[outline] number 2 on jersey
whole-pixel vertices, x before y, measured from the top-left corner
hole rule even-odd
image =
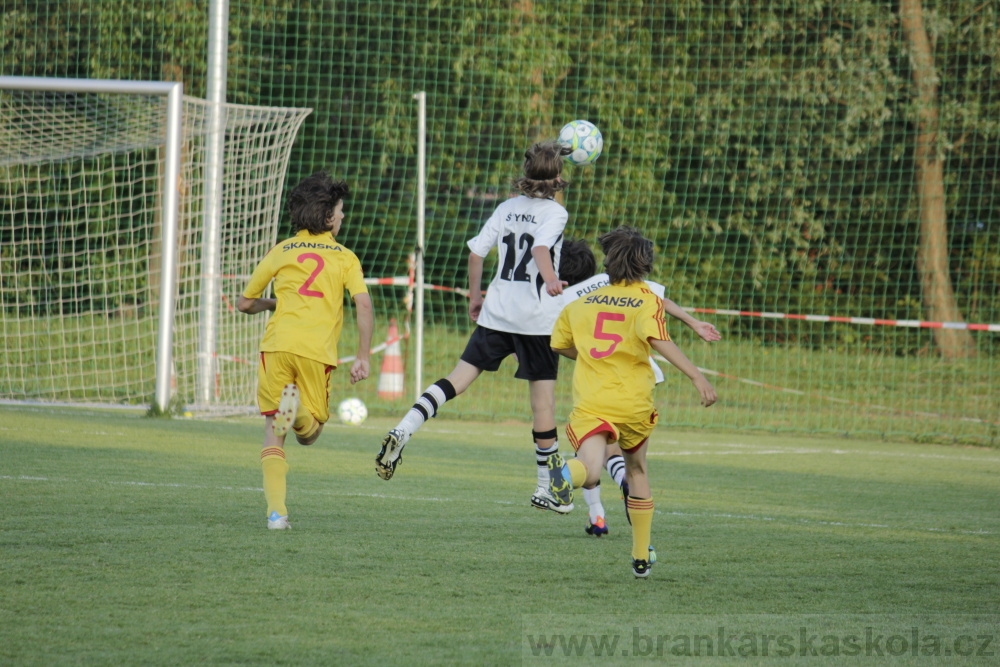
[[[599,350],[595,347],[590,350],[591,357],[595,359],[601,359],[611,355],[617,346],[624,339],[621,335],[604,330],[605,321],[618,322],[626,321],[624,313],[598,312],[593,337],[598,340],[611,341],[610,347],[605,350]]]
[[[297,257],[297,262],[302,263],[309,261],[316,261],[316,266],[303,284],[298,288],[298,293],[304,296],[323,298],[325,293],[319,291],[310,289],[310,287],[322,271],[325,265],[323,258],[319,255],[314,253],[303,253]]]

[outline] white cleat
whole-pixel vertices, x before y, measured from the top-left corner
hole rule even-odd
[[[544,487],[538,486],[532,496],[530,501],[533,506],[539,509],[546,510],[550,510],[561,514],[565,514],[571,511],[575,506],[571,503],[567,505],[560,504],[558,500]]]
[[[288,520],[288,516],[281,516],[275,511],[270,514],[267,520],[267,528],[270,530],[282,530],[291,529],[291,525]]]

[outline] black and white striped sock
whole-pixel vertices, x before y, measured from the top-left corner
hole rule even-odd
[[[547,465],[547,460],[550,455],[558,452],[558,448],[557,429],[552,429],[551,431],[541,432],[532,431],[532,436],[535,443],[535,448],[537,468],[537,478],[538,486],[548,489],[549,473]],[[538,439],[552,439],[556,438],[553,443],[549,448],[541,448],[538,444]]]
[[[416,403],[410,409],[396,428],[412,436],[428,419],[435,417],[445,402],[456,397],[456,392],[450,381],[443,378],[428,386]]]
[[[621,486],[625,478],[625,465],[623,456],[619,455],[616,455],[609,458],[606,464],[606,469],[619,487]]]

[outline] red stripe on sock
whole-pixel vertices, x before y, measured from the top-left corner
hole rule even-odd
[[[284,449],[276,447],[272,447],[270,448],[266,448],[261,451],[261,459],[269,457],[278,457],[284,459],[286,459]]]
[[[627,504],[630,510],[652,510],[654,506],[652,499],[639,499],[629,496],[627,499]]]

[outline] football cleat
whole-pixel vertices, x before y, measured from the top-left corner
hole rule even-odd
[[[657,562],[657,555],[654,548],[651,544],[648,548],[649,555],[648,556],[648,562],[650,566]]]
[[[281,438],[285,436],[292,427],[299,407],[299,391],[296,385],[292,384],[286,384],[282,392],[282,396],[280,400],[278,410],[273,419],[273,432],[275,436]]]
[[[531,498],[531,504],[538,509],[549,510],[562,514],[570,512],[573,508],[573,504],[567,505],[562,505],[551,494],[546,487],[538,486]]]
[[[570,474],[568,466],[562,456],[557,451],[547,457],[547,464],[549,471],[549,492],[561,506],[568,506],[572,509],[573,501],[573,488]]]
[[[391,479],[398,464],[401,463],[401,453],[409,437],[406,433],[398,429],[392,429],[387,433],[383,439],[380,451],[376,458],[376,471],[379,477],[385,480]]]
[[[279,515],[275,510],[267,517],[267,528],[270,530],[280,530],[291,529],[291,525],[288,520],[288,516]]]
[[[634,559],[632,562],[632,569],[633,573],[636,578],[647,578],[652,564],[645,560],[638,560]]]
[[[588,520],[588,524],[585,529],[586,534],[598,537],[608,534],[608,529],[605,521],[603,517],[598,517],[593,521]]]

